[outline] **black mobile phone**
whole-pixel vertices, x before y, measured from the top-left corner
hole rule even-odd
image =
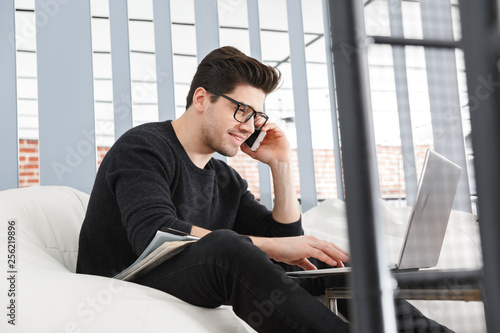
[[[252,151],[256,151],[260,145],[266,134],[266,132],[262,132],[261,130],[256,130],[252,135],[245,140],[244,144],[248,146]]]

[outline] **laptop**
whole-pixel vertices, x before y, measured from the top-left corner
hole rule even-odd
[[[412,206],[406,231],[401,248],[398,262],[390,265],[390,269],[397,270],[417,270],[421,268],[429,268],[437,265],[453,204],[462,168],[432,150],[427,150],[422,172],[418,185],[414,202]],[[341,273],[350,272],[350,267],[291,272],[286,273],[291,277],[318,277]]]

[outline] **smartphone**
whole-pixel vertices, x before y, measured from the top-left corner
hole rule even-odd
[[[252,135],[245,140],[244,144],[248,146],[251,150],[255,152],[258,148],[260,145],[266,134],[266,132],[262,132],[261,130],[256,130]]]

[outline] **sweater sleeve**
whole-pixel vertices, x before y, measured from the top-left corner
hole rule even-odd
[[[189,233],[193,225],[177,218],[175,206],[172,201],[169,184],[172,180],[175,166],[174,160],[175,156],[173,151],[166,150],[164,145],[162,150],[157,146],[162,138],[148,136],[141,133],[137,134],[131,133],[115,144],[114,151],[111,157],[106,174],[106,180],[110,190],[115,196],[120,210],[122,223],[126,231],[129,242],[137,256],[142,252],[160,228],[166,226]]]
[[[238,233],[251,236],[272,237],[286,237],[303,235],[303,231],[300,217],[298,221],[290,223],[280,223],[274,219],[270,210],[255,199],[254,195],[248,190],[246,181],[242,180],[243,186],[240,204],[235,223],[235,229]]]

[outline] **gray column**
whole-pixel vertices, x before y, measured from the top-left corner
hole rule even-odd
[[[484,301],[486,321],[488,332],[498,332],[500,328],[500,317],[498,313],[500,306],[500,288],[498,288],[498,279],[500,275],[500,262],[497,257],[500,252],[500,225],[499,221],[500,211],[499,199],[500,195],[500,96],[499,50],[500,38],[498,33],[499,19],[495,1],[482,1],[460,0],[460,9],[467,80],[473,144],[475,172],[478,196],[479,222],[483,260],[482,296]]]
[[[194,0],[195,12],[195,22],[197,53],[198,64],[202,61],[205,56],[213,50],[219,47],[220,43],[219,38],[219,32],[218,13],[217,0]],[[227,161],[226,157],[215,152],[214,157],[223,161]]]
[[[130,59],[128,19],[127,0],[109,0],[111,51],[112,72],[113,94],[114,122],[114,126],[115,140],[132,127],[133,123],[131,88]]]
[[[251,56],[260,61],[262,61],[261,49],[260,28],[258,0],[247,0],[247,5],[249,29]],[[271,210],[273,206],[273,203],[271,187],[270,170],[268,166],[259,161],[258,164],[259,177],[260,193],[260,200],[267,208]]]
[[[329,91],[330,106],[332,123],[332,127],[334,150],[334,156],[336,175],[337,195],[340,200],[344,200],[344,191],[342,163],[340,147],[339,130],[336,96],[335,82],[333,65],[333,60],[331,40],[331,33],[329,21],[328,0],[323,0],[323,15],[324,27],[325,45],[326,55],[327,73],[329,85],[328,87]]]
[[[0,2],[0,89],[0,103],[2,110],[2,114],[0,124],[0,131],[2,139],[0,146],[0,154],[1,158],[0,169],[0,190],[3,190],[18,187],[19,183],[18,137],[17,112],[17,91],[16,62],[15,13],[14,0],[5,0]]]
[[[289,33],[290,51],[290,55],[292,74],[294,100],[295,116],[295,121],[297,136],[297,148],[299,164],[302,212],[304,212],[317,205],[317,199],[311,130],[309,110],[308,91],[306,67],[304,33],[302,19],[301,0],[289,0],[287,3],[287,12]]]
[[[219,38],[219,32],[218,13],[217,0],[194,0],[195,10],[195,20],[197,53],[198,63],[211,51],[219,47],[220,43]]]
[[[335,65],[335,76],[338,82],[342,82],[337,87],[337,95],[342,146],[348,226],[353,273],[352,277],[354,296],[354,309],[355,314],[354,329],[358,332],[396,332],[395,310],[393,300],[393,293],[386,254],[383,244],[383,223],[378,203],[379,193],[375,144],[374,140],[366,48],[366,38],[362,35],[365,31],[363,16],[363,5],[362,1],[340,0],[330,2],[329,10],[332,33],[332,42]]]
[[[465,152],[465,141],[462,126],[461,109],[459,95],[455,54],[454,50],[434,48],[425,48],[425,55],[433,136],[435,150],[462,167],[462,172],[455,199],[453,209],[471,212],[470,191],[468,181],[467,163]],[[421,0],[421,9],[423,33],[424,39],[430,39],[453,40],[453,35],[450,0]]]
[[[154,16],[155,46],[156,68],[157,81],[158,101],[159,121],[170,120],[176,120],[175,90],[173,68],[172,26],[170,10],[170,0],[153,0]]]
[[[89,1],[55,2],[51,0],[35,0],[35,7],[37,30],[37,52],[39,125],[40,185],[67,185],[88,193],[91,191],[96,173],[96,160],[94,110],[90,4]]]
[[[408,206],[412,206],[417,189],[417,178],[412,128],[409,98],[407,77],[405,51],[405,47],[393,45],[392,47],[394,67],[395,82],[398,111],[399,125],[403,163],[405,181],[406,197],[406,202]],[[388,0],[390,22],[391,36],[400,38],[404,38],[401,5],[401,0]]]

